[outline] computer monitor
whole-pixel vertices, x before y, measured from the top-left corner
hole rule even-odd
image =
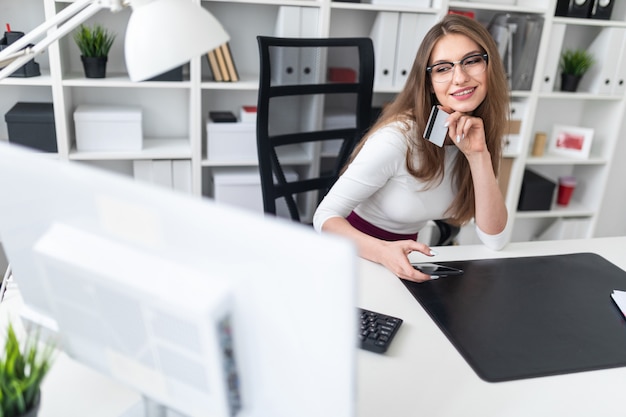
[[[356,334],[355,281],[357,258],[353,245],[337,237],[318,235],[310,227],[214,203],[207,199],[184,195],[80,164],[63,162],[5,143],[0,145],[0,236],[25,305],[56,322],[63,349],[74,358],[131,387],[160,404],[187,416],[347,417],[354,415]]]

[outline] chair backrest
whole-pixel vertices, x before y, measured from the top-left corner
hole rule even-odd
[[[257,135],[258,157],[264,208],[265,213],[276,214],[277,199],[284,198],[291,220],[309,222],[319,201],[336,180],[355,145],[370,126],[374,71],[374,53],[372,41],[368,38],[282,38],[257,36],[260,58],[260,79],[257,112]],[[322,154],[321,164],[315,160],[316,155]],[[295,171],[287,174],[286,167]]]

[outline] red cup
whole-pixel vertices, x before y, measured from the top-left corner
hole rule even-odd
[[[557,199],[557,204],[563,206],[567,206],[569,203],[574,190],[576,186],[576,178],[572,176],[566,176],[562,177],[559,177],[559,183]]]

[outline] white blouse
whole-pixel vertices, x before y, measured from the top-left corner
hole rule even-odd
[[[320,232],[325,221],[333,217],[347,217],[352,211],[368,222],[387,231],[400,234],[414,234],[424,227],[429,220],[446,218],[445,213],[454,198],[454,192],[450,174],[455,160],[460,151],[455,145],[445,146],[445,173],[441,183],[428,184],[411,176],[406,168],[405,157],[407,150],[407,140],[398,124],[391,124],[380,129],[369,138],[355,159],[321,202],[314,215],[313,223],[316,230]],[[507,237],[504,231],[497,235],[488,235],[476,227],[478,236],[487,247],[498,250],[506,244]]]

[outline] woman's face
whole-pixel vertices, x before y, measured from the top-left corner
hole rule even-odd
[[[471,113],[482,103],[487,93],[487,81],[488,73],[485,65],[484,71],[476,70],[483,67],[474,63],[473,57],[465,61],[467,70],[458,62],[468,57],[474,56],[480,60],[483,52],[476,43],[465,35],[457,34],[447,34],[437,41],[432,51],[429,66],[444,62],[451,62],[455,64],[445,77],[440,75],[446,71],[440,71],[439,76],[431,75],[431,86],[440,104],[453,110],[465,113]],[[434,66],[433,71],[441,70],[441,66]],[[447,81],[436,82],[442,78]]]

